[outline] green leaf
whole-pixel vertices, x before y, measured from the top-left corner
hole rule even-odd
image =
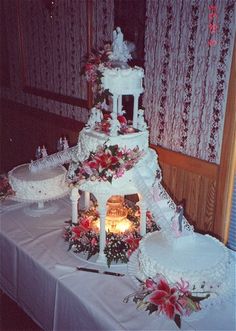
[[[189,296],[190,299],[195,302],[199,302],[210,297],[210,296],[209,292],[206,296],[200,296],[202,297],[198,296]]]
[[[181,328],[181,318],[179,314],[175,314],[174,320],[178,328]]]
[[[110,177],[107,177],[108,183],[109,181],[112,185],[112,181],[113,177],[112,176],[108,176]]]
[[[158,306],[155,305],[151,303],[150,303],[147,305],[146,312],[147,310],[149,314],[151,314],[156,311],[158,310]]]

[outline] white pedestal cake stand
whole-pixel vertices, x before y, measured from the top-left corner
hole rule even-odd
[[[59,208],[56,202],[56,200],[57,200],[64,197],[69,194],[70,190],[69,188],[66,188],[64,192],[49,198],[37,200],[38,199],[26,199],[15,196],[10,197],[10,199],[19,202],[27,203],[23,210],[26,215],[33,217],[39,217],[43,215],[45,215],[54,214],[58,209]]]

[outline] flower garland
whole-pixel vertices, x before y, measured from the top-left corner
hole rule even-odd
[[[15,195],[15,193],[12,188],[9,182],[7,177],[3,175],[1,175],[0,178],[0,201],[4,200],[5,199],[9,196]]]
[[[98,180],[99,181],[107,181],[111,183],[113,179],[116,179],[122,177],[126,171],[130,170],[141,158],[144,154],[144,152],[139,150],[139,148],[137,147],[133,149],[119,148],[118,145],[104,145],[102,146],[98,146],[95,152],[90,152],[88,159],[78,163],[77,171],[75,169],[75,176],[74,181],[78,182],[84,179],[86,180],[88,179],[92,181]]]
[[[67,224],[64,229],[64,237],[65,241],[69,242],[69,249],[76,253],[83,253],[87,254],[87,259],[90,259],[91,257],[99,252],[99,230],[94,227],[93,223],[99,216],[95,206],[94,206],[87,211],[80,214],[77,225],[71,222],[73,221],[66,221]],[[119,262],[123,263],[127,263],[132,252],[137,249],[141,238],[139,227],[140,211],[138,206],[134,206],[133,208],[127,207],[128,212],[127,217],[132,223],[132,229],[124,232],[125,233],[114,233],[107,231],[106,234],[106,245],[104,251],[107,259],[107,263],[109,267],[114,260],[115,264]],[[158,230],[157,226],[152,217],[151,213],[147,211],[147,232],[152,232]]]
[[[105,43],[103,48],[99,48],[98,50],[92,49],[88,56],[85,57],[85,63],[80,73],[85,75],[87,81],[91,84],[94,95],[94,102],[97,108],[106,109],[106,102],[104,102],[111,93],[107,90],[103,90],[101,82],[102,72],[104,68],[112,68],[112,63],[110,59],[110,55],[112,54],[112,48],[111,43],[107,42],[109,43]]]
[[[181,278],[180,282],[176,282],[175,284],[170,284],[164,276],[160,274],[157,274],[155,279],[149,278],[144,281],[138,280],[140,282],[140,286],[138,291],[132,294],[127,296],[124,300],[126,304],[130,298],[133,298],[133,302],[135,302],[137,306],[137,309],[142,309],[149,312],[149,314],[156,313],[159,315],[162,314],[166,315],[169,319],[173,319],[178,327],[181,328],[181,316],[188,316],[194,312],[197,312],[201,310],[200,302],[205,299],[209,298],[210,292],[193,293],[189,289],[189,283]]]

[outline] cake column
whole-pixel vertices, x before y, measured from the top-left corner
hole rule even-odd
[[[145,201],[143,200],[141,195],[139,193],[139,202],[137,203],[140,209],[140,235],[143,236],[146,234],[146,215],[147,209]]]
[[[81,194],[79,204],[79,209],[82,210],[88,210],[90,206],[90,192],[83,191]]]
[[[119,95],[115,94],[113,96],[113,113],[116,114],[117,117],[117,111],[118,111],[117,107],[118,103],[118,96]]]
[[[122,113],[122,95],[119,95],[118,98],[118,112],[117,110],[118,115],[121,115]]]
[[[78,188],[74,187],[73,187],[72,191],[71,189],[70,199],[72,202],[72,223],[77,223],[78,217],[78,200],[80,196],[78,192]]]
[[[138,103],[139,95],[141,94],[135,94],[133,95],[134,97],[133,114],[133,127],[137,129],[137,124],[138,108]]]
[[[98,200],[97,198],[98,205],[98,209],[100,220],[100,231],[99,250],[99,255],[97,261],[98,262],[104,264],[108,263],[104,252],[106,241],[106,232],[105,228],[106,216],[106,207],[107,197],[105,196],[99,196]]]

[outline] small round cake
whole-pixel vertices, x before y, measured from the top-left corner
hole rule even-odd
[[[171,241],[168,240],[160,230],[146,235],[141,241],[139,247],[139,252],[138,256],[140,273],[138,277],[144,279],[149,277],[152,278],[158,273],[163,275],[172,283],[178,282],[182,279],[189,282],[190,288],[199,291],[211,291],[218,288],[224,283],[229,267],[229,254],[227,248],[219,241],[215,238],[209,235],[202,235],[198,233],[184,237],[176,238]]]
[[[66,182],[66,176],[67,170],[62,166],[58,166],[54,168],[47,169],[36,172],[31,172],[29,168],[29,164],[24,164],[16,167],[11,170],[8,174],[9,182],[15,192],[14,198],[21,200],[25,200],[35,202],[52,200],[61,197],[65,195],[69,192],[69,188]]]

